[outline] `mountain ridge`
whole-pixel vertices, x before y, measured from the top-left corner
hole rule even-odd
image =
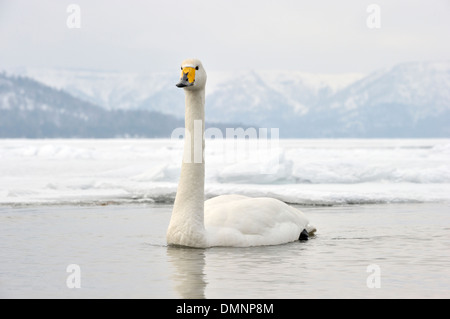
[[[450,61],[434,62],[413,62],[403,63],[365,75],[352,73],[337,75],[315,74],[292,71],[279,71],[258,70],[231,72],[211,72],[208,76],[206,103],[206,120],[217,123],[250,123],[259,127],[280,128],[280,137],[450,137],[450,131],[446,123],[450,121]],[[28,76],[55,88],[65,90],[77,98],[111,111],[126,110],[159,112],[180,119],[184,116],[183,91],[174,87],[179,76],[178,72],[145,74],[113,72],[58,70],[42,70],[25,68],[15,73]]]
[[[153,111],[137,110],[107,110],[91,103],[81,100],[62,90],[55,89],[29,78],[18,76],[10,76],[0,73],[0,138],[105,138],[128,137],[157,137],[170,138],[172,133],[177,128],[184,127],[184,120],[165,114]],[[225,131],[226,127],[233,124],[222,124],[206,123],[207,127],[213,126]]]

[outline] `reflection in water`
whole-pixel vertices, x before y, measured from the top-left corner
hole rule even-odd
[[[201,249],[181,247],[167,246],[167,253],[170,263],[175,266],[175,270],[172,276],[176,291],[182,296],[180,297],[187,299],[191,298],[196,299],[201,298],[205,298],[205,290],[207,283],[205,280],[204,268],[205,264],[205,250]]]

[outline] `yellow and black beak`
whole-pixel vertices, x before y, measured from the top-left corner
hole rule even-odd
[[[180,82],[176,84],[177,87],[182,88],[186,87],[193,86],[195,81],[195,74],[196,68],[192,67],[183,67],[181,73]]]

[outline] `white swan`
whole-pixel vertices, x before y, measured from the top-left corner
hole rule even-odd
[[[223,195],[204,201],[204,184],[205,174],[204,151],[204,118],[205,88],[207,76],[201,62],[196,59],[189,59],[182,62],[181,78],[177,86],[185,89],[185,127],[187,131],[184,141],[184,152],[180,178],[171,218],[167,233],[167,241],[169,245],[177,245],[193,247],[232,246],[241,247],[282,244],[306,238],[316,230],[309,222],[302,212],[278,200],[271,198],[254,198],[238,195]],[[203,138],[202,143],[194,143],[194,130],[201,130]]]

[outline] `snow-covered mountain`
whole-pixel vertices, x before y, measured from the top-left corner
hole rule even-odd
[[[146,109],[180,116],[184,116],[183,91],[174,87],[179,78],[178,69],[173,72],[145,74],[81,70],[71,69],[19,68],[8,68],[7,73],[31,78],[57,89],[63,90],[78,98],[85,100],[108,109]],[[207,96],[208,108],[212,118],[223,121],[223,111],[214,111],[222,107],[215,104],[220,101],[231,100],[226,106],[237,110],[268,107],[276,110],[278,101],[281,97],[295,112],[302,113],[319,98],[328,96],[362,78],[363,74],[343,74],[335,75],[311,74],[293,71],[262,71],[222,72],[208,72]],[[268,103],[267,99],[276,101]]]
[[[160,73],[144,74],[96,71],[67,69],[22,68],[9,68],[5,70],[8,74],[31,78],[53,88],[63,90],[76,97],[110,110],[119,109],[137,109],[150,98],[155,98],[168,88],[173,86],[178,77],[178,74]],[[157,106],[152,108],[157,111]]]
[[[311,74],[294,71],[276,71],[262,70],[231,72],[208,72],[206,116],[210,122],[244,123],[269,128],[280,127],[280,135],[286,137],[406,137],[450,136],[450,82],[450,61],[442,62],[416,62],[400,64],[365,76],[360,74]],[[145,110],[156,111],[182,118],[184,114],[183,91],[174,87],[179,77],[178,70],[168,73],[143,74],[78,70],[18,68],[6,70],[10,73],[29,77],[55,88],[64,90],[76,97],[109,110]]]
[[[15,138],[15,137],[32,138],[65,137],[101,137],[106,138],[132,136],[161,137],[169,137],[173,129],[183,125],[183,121],[172,116],[156,112],[115,110],[110,111],[74,97],[64,91],[52,88],[29,78],[8,76],[0,72],[0,137]]]
[[[384,70],[380,70],[351,85],[337,93],[333,98],[331,105],[332,108],[338,108],[353,109],[365,106],[373,106],[383,104],[403,104],[412,107],[420,107],[426,105],[431,107],[422,109],[422,115],[433,114],[437,111],[440,112],[450,107],[450,62],[442,62],[438,63],[404,63]]]
[[[184,120],[175,116],[155,111],[149,111],[141,109],[107,109],[73,96],[63,90],[50,87],[35,80],[25,77],[7,75],[0,72],[0,138],[51,138],[56,137],[69,138],[73,137],[90,138],[139,137],[159,137],[170,138],[173,130],[184,126]],[[206,127],[215,127],[225,132],[226,127],[242,126],[240,123],[217,123],[206,121]]]
[[[386,132],[398,137],[417,137],[450,136],[450,62],[406,63],[375,72],[368,76],[339,91],[325,102],[323,109],[317,108],[318,113],[326,112],[332,117],[339,120],[335,122],[341,127],[342,134],[346,135],[345,131],[359,132],[362,136],[382,136]]]

